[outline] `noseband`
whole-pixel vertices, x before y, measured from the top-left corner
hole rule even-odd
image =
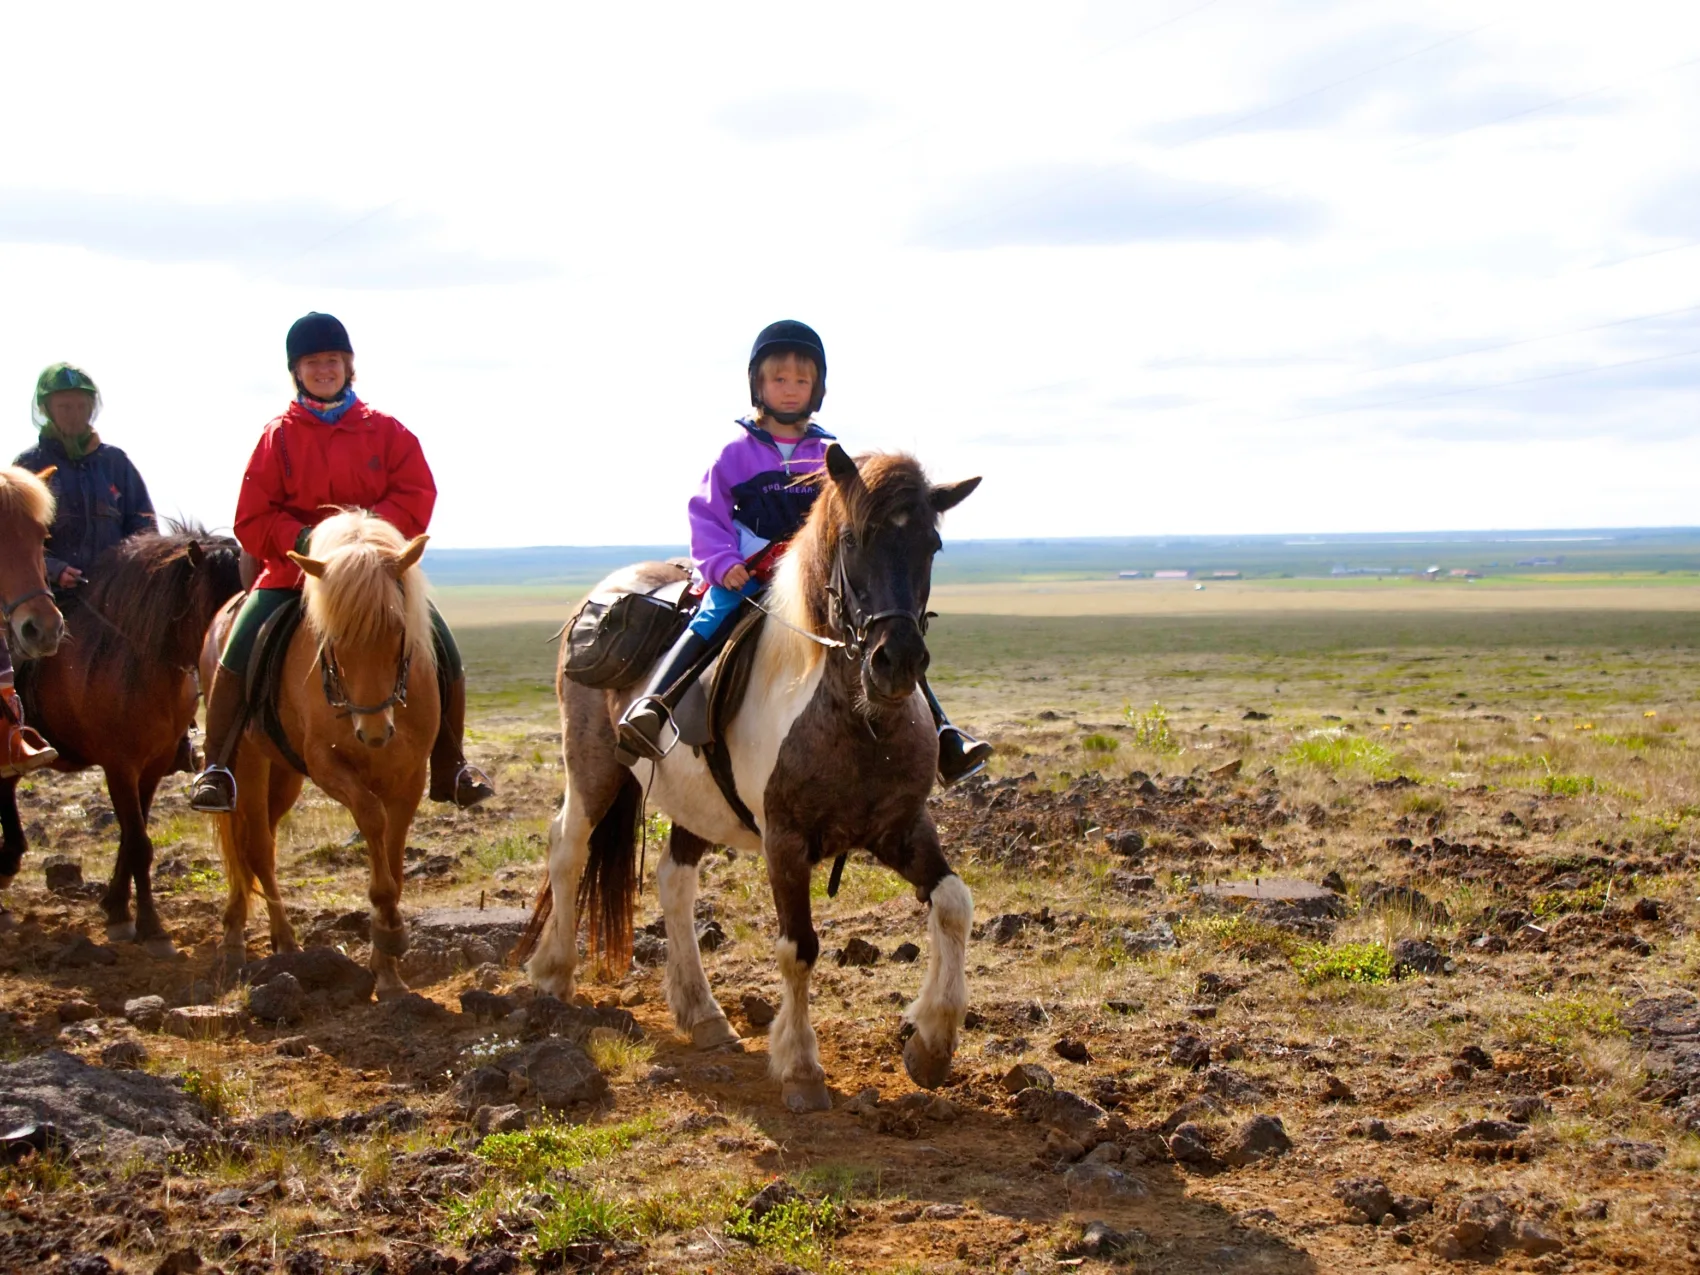
[[[929,611],[894,608],[871,613],[847,574],[842,539],[835,554],[831,579],[827,587],[828,599],[828,627],[839,636],[846,656],[854,662],[860,661],[867,647],[872,626],[885,620],[906,619],[913,623],[924,640],[927,633],[929,621],[937,614]]]
[[[0,621],[9,627],[14,613],[30,602],[43,597],[52,598],[50,589],[42,587],[23,594],[18,597],[7,602],[0,602]]]
[[[354,704],[348,699],[341,670],[334,653],[334,648],[328,643],[320,649],[319,660],[323,689],[326,701],[331,708],[339,711],[339,716],[374,716],[395,707],[406,707],[406,691],[411,665],[411,655],[405,636],[398,657],[397,677],[391,694],[382,702],[373,706]]]

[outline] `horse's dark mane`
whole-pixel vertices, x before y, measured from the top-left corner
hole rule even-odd
[[[134,670],[161,661],[177,666],[192,666],[214,609],[239,589],[239,547],[232,537],[213,535],[197,524],[167,521],[165,532],[136,535],[103,553],[89,572],[91,582],[71,612],[71,621],[90,668],[111,664]],[[190,558],[190,544],[198,545],[205,555],[207,570],[200,578]]]
[[[824,622],[828,585],[841,531],[847,528],[860,540],[867,539],[870,529],[903,515],[935,521],[937,517],[929,502],[930,484],[918,459],[904,453],[865,453],[854,458],[861,477],[860,487],[847,498],[839,485],[822,471],[819,477],[821,490],[791,551],[799,555],[798,598],[816,625]]]

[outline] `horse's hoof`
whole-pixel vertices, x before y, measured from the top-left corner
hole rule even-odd
[[[691,1030],[693,1047],[699,1050],[709,1050],[733,1047],[741,1048],[742,1040],[723,1016],[694,1024]]]
[[[380,985],[375,990],[376,999],[380,1002],[399,999],[410,994],[410,988],[404,983],[398,981],[395,985]]]
[[[110,924],[106,927],[106,934],[109,942],[116,943],[128,943],[136,941],[138,931],[135,923],[131,921],[122,923]]]
[[[947,1051],[934,1051],[926,1046],[921,1035],[917,1033],[909,1038],[903,1049],[903,1060],[906,1071],[915,1084],[926,1089],[935,1089],[944,1083],[949,1074],[953,1054]]]
[[[160,960],[171,960],[177,958],[178,950],[168,936],[160,936],[142,941],[140,945],[144,954],[153,959]]]
[[[798,1114],[831,1110],[833,1103],[824,1080],[784,1082],[782,1088],[783,1101],[788,1110]]]

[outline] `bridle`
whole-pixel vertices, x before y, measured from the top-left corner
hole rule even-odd
[[[327,704],[342,716],[374,716],[395,707],[405,707],[407,702],[407,686],[410,673],[412,656],[407,639],[404,635],[398,657],[397,676],[391,693],[383,702],[373,706],[355,704],[348,699],[341,669],[336,659],[333,646],[328,642],[319,650],[319,661],[323,690]]]
[[[9,629],[14,613],[29,603],[39,598],[46,597],[51,599],[52,595],[50,588],[40,587],[25,593],[9,601],[0,601],[0,623]]]
[[[834,558],[831,577],[827,586],[828,604],[827,625],[839,638],[837,643],[852,662],[860,662],[867,647],[872,626],[886,620],[906,619],[914,624],[922,638],[926,637],[930,620],[937,614],[923,610],[894,608],[871,613],[850,579],[845,564],[844,545],[851,537],[846,533],[841,536]]]

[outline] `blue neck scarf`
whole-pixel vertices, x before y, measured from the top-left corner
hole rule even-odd
[[[321,402],[304,393],[298,394],[298,402],[315,417],[329,424],[336,424],[359,400],[350,386],[337,401],[326,403]]]

